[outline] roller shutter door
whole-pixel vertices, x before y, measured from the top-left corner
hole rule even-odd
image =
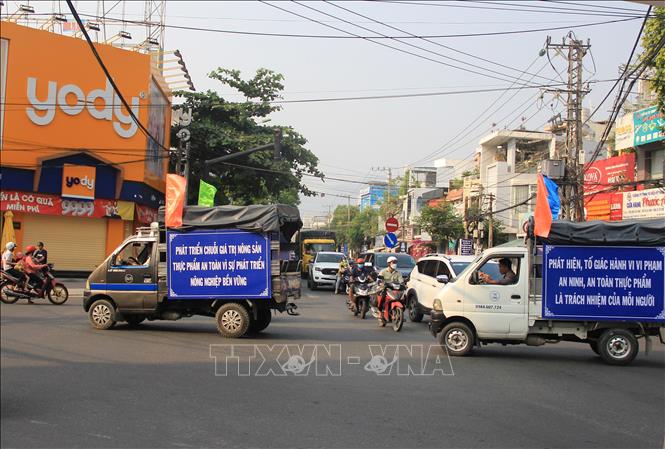
[[[106,258],[106,225],[107,219],[53,216],[43,215],[25,215],[22,221],[24,229],[23,241],[24,247],[31,244],[35,244],[39,241],[43,241],[48,252],[48,262],[55,264],[55,271],[91,271]]]

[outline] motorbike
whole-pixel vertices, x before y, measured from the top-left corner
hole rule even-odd
[[[382,301],[383,304],[378,303],[379,299],[377,295],[377,304],[372,306],[372,313],[374,317],[378,319],[380,327],[385,327],[387,323],[392,323],[393,331],[398,332],[402,329],[405,319],[405,297],[406,285],[403,283],[385,283],[383,287],[384,291],[384,295]]]
[[[68,299],[68,291],[65,285],[57,281],[53,272],[53,264],[48,264],[42,271],[43,279],[41,285],[36,285],[27,279],[20,279],[5,271],[0,271],[0,299],[3,303],[12,304],[16,302],[20,299],[43,299],[47,298],[53,305],[63,305]]]
[[[377,286],[377,282],[368,275],[364,273],[355,278],[355,283],[350,288],[354,288],[354,294],[356,301],[356,305],[351,307],[354,316],[358,316],[362,319],[364,319],[370,307],[370,299],[378,293]]]

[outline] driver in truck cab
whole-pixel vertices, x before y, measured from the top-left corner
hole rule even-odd
[[[512,264],[509,258],[503,258],[499,260],[499,271],[503,278],[496,280],[492,279],[491,276],[483,272],[479,272],[479,276],[482,281],[487,284],[502,285],[510,285],[515,284],[517,280],[516,275],[512,269]]]

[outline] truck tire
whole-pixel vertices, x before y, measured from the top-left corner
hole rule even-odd
[[[271,321],[272,314],[270,309],[262,308],[257,309],[257,316],[256,320],[252,319],[247,333],[258,333],[266,329],[270,325]]]
[[[592,351],[598,355],[600,355],[600,353],[597,340],[593,340],[595,341],[589,341],[590,349],[591,347]]]
[[[93,327],[100,330],[106,330],[112,328],[116,323],[116,313],[114,305],[109,300],[101,299],[94,302],[89,309],[88,316]]]
[[[248,310],[242,305],[238,303],[226,303],[219,308],[215,316],[219,333],[226,338],[239,338],[246,334],[249,328],[250,322],[250,318]]]
[[[463,356],[468,354],[472,351],[475,339],[474,333],[469,326],[462,322],[452,322],[445,326],[438,335],[438,341],[442,348],[445,349],[450,356]]]
[[[410,322],[421,322],[423,318],[423,313],[419,311],[418,302],[416,295],[412,294],[409,298],[408,302],[409,318]]]
[[[608,329],[602,333],[598,343],[598,347],[601,358],[607,363],[613,365],[626,365],[632,362],[639,352],[639,344],[637,339],[633,333],[624,329]]]

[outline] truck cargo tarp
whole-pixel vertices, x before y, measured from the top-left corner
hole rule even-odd
[[[554,245],[603,245],[626,246],[665,246],[665,218],[650,219],[614,221],[591,221],[585,222],[553,221],[548,238],[538,238],[539,243]]]
[[[283,237],[287,242],[302,226],[302,221],[297,207],[288,205],[276,204],[276,205],[222,206],[209,207],[199,206],[185,206],[183,213],[183,228],[229,228],[264,233],[281,232]],[[164,207],[159,209],[159,221],[163,224],[164,216]]]

